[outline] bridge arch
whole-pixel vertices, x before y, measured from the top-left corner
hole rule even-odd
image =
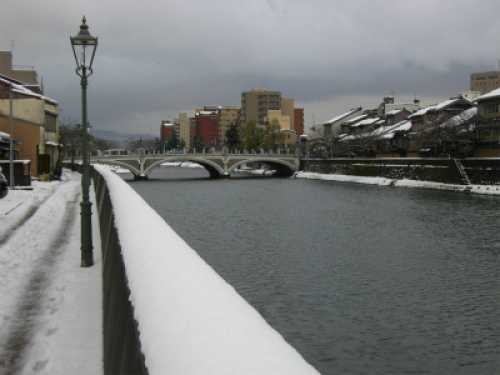
[[[293,176],[295,172],[295,168],[291,165],[285,161],[279,160],[274,160],[270,158],[263,158],[261,159],[243,160],[236,163],[228,169],[228,174],[230,174],[239,167],[246,164],[253,163],[260,163],[269,165],[277,171],[273,176],[280,177],[289,177]]]
[[[227,175],[226,174],[223,169],[218,165],[212,161],[208,160],[199,159],[195,157],[186,155],[177,155],[164,158],[153,163],[144,170],[144,175],[147,176],[151,173],[152,170],[158,167],[162,164],[166,162],[172,162],[176,161],[183,162],[190,162],[198,164],[205,168],[209,173],[211,178],[220,178]]]
[[[108,161],[104,159],[105,160],[102,160],[92,161],[100,164],[104,164],[118,166],[128,170],[133,174],[135,179],[136,179],[140,178],[141,174],[140,170],[128,163],[119,161],[118,160]]]

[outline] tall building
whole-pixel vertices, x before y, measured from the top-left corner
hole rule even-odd
[[[173,123],[169,120],[163,120],[161,125],[160,132],[160,140],[164,142],[168,142],[169,141],[171,137],[172,131],[176,131]]]
[[[268,116],[268,111],[273,110],[281,110],[281,93],[276,91],[268,91],[265,89],[255,89],[246,92],[242,92],[241,97],[241,123],[243,124],[253,120],[263,125],[266,116]]]
[[[208,147],[214,147],[220,144],[220,116],[219,112],[211,107],[205,107],[203,111],[197,111],[195,115],[195,135],[203,137],[204,144]]]
[[[470,89],[474,91],[480,91],[482,96],[483,95],[500,87],[500,71],[490,71],[488,72],[484,72],[474,73],[470,75]]]
[[[177,131],[178,129],[178,136],[179,140],[183,140],[185,143],[185,147],[190,150],[191,133],[190,124],[188,116],[186,112],[179,112],[179,117],[174,120],[174,124],[176,128]]]

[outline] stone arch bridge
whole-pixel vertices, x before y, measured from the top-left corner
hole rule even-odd
[[[135,179],[147,179],[151,171],[165,162],[191,162],[199,164],[205,168],[209,173],[211,178],[229,178],[231,173],[240,166],[251,163],[260,163],[269,165],[273,169],[277,171],[273,176],[280,177],[293,176],[294,173],[299,170],[300,164],[300,155],[291,154],[291,153],[282,154],[279,152],[275,154],[267,154],[262,151],[259,153],[238,153],[230,154],[227,149],[219,153],[214,152],[206,153],[189,153],[184,150],[174,154],[168,153],[159,154],[157,153],[146,153],[146,150],[141,148],[135,151],[113,150],[103,152],[98,152],[96,156],[90,156],[91,163],[95,163],[115,165],[130,170],[134,175]]]

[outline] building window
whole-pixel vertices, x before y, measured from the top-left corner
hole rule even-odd
[[[56,132],[56,123],[57,115],[45,112],[45,130],[48,131],[52,132]]]

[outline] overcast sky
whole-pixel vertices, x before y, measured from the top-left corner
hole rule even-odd
[[[14,65],[33,65],[43,81],[46,95],[59,102],[62,120],[80,120],[81,92],[68,36],[78,34],[82,16],[86,16],[91,34],[99,38],[94,67],[94,75],[89,78],[88,95],[88,118],[93,128],[128,133],[148,133],[158,136],[161,119],[174,119],[181,110],[194,115],[194,109],[207,105],[240,105],[241,92],[260,87],[281,92],[283,97],[295,99],[296,107],[304,107],[306,126],[326,121],[354,107],[376,108],[385,95],[393,93],[397,102],[412,100],[416,96],[423,101],[445,99],[469,89],[469,76],[472,72],[499,69],[500,49],[500,0],[159,0],[92,0],[78,1],[56,0],[0,0],[0,50],[10,50],[13,42]]]

